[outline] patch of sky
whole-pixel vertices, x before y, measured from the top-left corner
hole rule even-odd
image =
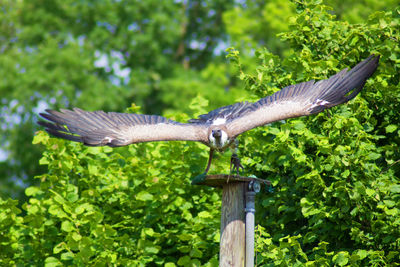
[[[109,78],[111,82],[115,85],[120,86],[121,84],[126,85],[130,82],[130,77],[131,69],[127,67],[124,67],[126,64],[125,56],[121,52],[117,51],[113,51],[108,55],[99,51],[95,51],[95,57],[98,59],[94,63],[95,67],[100,68],[104,68],[106,72],[110,73],[112,70],[112,74]]]

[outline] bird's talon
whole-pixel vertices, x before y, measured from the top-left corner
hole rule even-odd
[[[235,152],[233,155],[232,153],[230,168],[230,173],[235,172],[236,170],[236,174],[239,175],[239,171],[240,167],[243,171],[244,168],[240,161],[240,159]]]

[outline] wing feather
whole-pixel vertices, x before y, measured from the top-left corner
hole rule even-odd
[[[320,112],[327,108],[329,108],[347,102],[356,96],[362,89],[366,81],[375,71],[378,65],[379,60],[379,56],[372,55],[349,71],[345,69],[327,79],[316,82],[313,80],[286,87],[271,96],[267,96],[252,104],[253,106],[240,116],[234,118],[226,124],[229,133],[231,138],[256,127],[264,125],[272,122],[300,116],[305,116]]]
[[[103,111],[88,112],[77,108],[72,110],[62,109],[60,111],[50,110],[46,110],[46,113],[39,114],[48,121],[38,121],[39,124],[45,127],[47,132],[54,136],[69,140],[83,143],[89,146],[123,146],[135,143],[155,141],[166,141],[179,140],[207,142],[207,127],[201,124],[189,124],[181,123],[158,116],[153,115],[131,114],[111,112],[107,113]]]

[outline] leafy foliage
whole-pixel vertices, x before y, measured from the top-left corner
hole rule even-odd
[[[39,0],[17,1],[7,0],[2,2],[0,14],[1,35],[0,74],[3,81],[0,85],[1,100],[0,105],[1,114],[0,141],[2,145],[0,152],[6,155],[6,160],[0,162],[0,180],[4,187],[0,188],[1,195],[16,196],[21,189],[15,183],[16,178],[26,186],[32,184],[32,177],[46,170],[38,165],[36,160],[42,153],[37,146],[30,145],[36,129],[37,111],[49,106],[53,108],[78,107],[90,110],[122,111],[133,102],[143,107],[145,113],[160,114],[166,110],[180,108],[183,104],[177,100],[175,105],[171,105],[171,99],[182,99],[187,96],[193,99],[200,91],[209,96],[216,91],[222,100],[209,103],[211,108],[234,101],[234,94],[228,94],[227,90],[232,84],[229,73],[221,62],[222,56],[214,52],[218,44],[226,39],[225,30],[221,18],[223,12],[231,6],[233,1],[208,1],[205,6],[203,1],[193,1],[189,3],[178,1],[115,1],[111,0],[99,1],[45,1]],[[207,65],[212,61],[214,67]],[[182,84],[190,79],[191,83]],[[211,69],[214,77],[210,78]],[[196,71],[202,69],[203,73]]]
[[[400,148],[399,107],[400,99],[399,6],[390,11],[372,13],[363,24],[352,24],[336,19],[331,9],[317,1],[311,0],[286,4],[273,1],[228,9],[230,2],[224,8],[211,0],[217,16],[208,16],[204,6],[188,6],[185,13],[176,0],[155,6],[153,1],[140,2],[124,5],[120,2],[104,1],[89,4],[85,1],[73,3],[53,1],[51,6],[40,5],[40,1],[30,1],[30,5],[22,5],[22,1],[8,1],[1,16],[11,20],[17,18],[18,24],[2,24],[10,33],[1,38],[13,39],[16,33],[30,52],[26,55],[11,40],[0,58],[0,64],[13,67],[8,72],[2,67],[6,83],[0,84],[0,92],[4,92],[3,110],[10,114],[23,113],[20,107],[33,95],[22,89],[33,88],[39,93],[25,109],[32,109],[47,91],[46,99],[60,101],[59,105],[83,103],[92,108],[125,106],[135,95],[146,113],[153,105],[170,118],[180,121],[199,115],[229,99],[221,98],[213,103],[200,95],[210,98],[216,88],[229,87],[234,98],[244,99],[234,87],[239,81],[231,76],[234,66],[238,68],[239,76],[254,99],[270,94],[287,85],[312,79],[322,79],[346,67],[351,67],[372,53],[381,54],[381,62],[377,72],[367,83],[360,96],[345,104],[311,117],[292,119],[256,129],[241,136],[240,155],[248,173],[273,181],[275,192],[258,194],[256,245],[257,266],[349,266],[395,266],[399,264],[400,223]],[[128,266],[218,266],[220,191],[190,185],[190,178],[203,170],[208,153],[203,145],[189,142],[148,143],[113,149],[107,147],[93,148],[49,137],[45,132],[37,132],[32,147],[45,147],[39,163],[48,170],[37,177],[38,184],[25,189],[27,201],[0,198],[0,265],[9,266],[115,265]],[[133,51],[122,66],[132,67],[130,81],[111,84],[112,71],[108,72],[105,67],[93,67],[96,57],[92,49],[97,49],[113,60],[113,51]],[[252,28],[251,10],[256,10],[259,18],[267,21],[267,9],[276,15],[285,12],[290,23],[283,25],[270,25],[284,42],[280,44],[262,35],[262,27]],[[218,41],[224,40],[224,28],[210,28],[214,20],[227,22],[227,34],[232,34],[232,40],[241,50],[230,49],[228,55],[233,63],[228,67],[218,59],[209,64]],[[190,53],[190,71],[182,53],[177,58],[167,48],[180,48],[180,40],[202,40],[208,35],[213,36],[215,42],[206,42],[210,50],[194,49]],[[203,14],[204,30],[201,35],[177,34],[184,23],[194,23],[186,29],[199,27],[202,23],[186,20],[195,14]],[[229,153],[217,155],[210,172],[226,172],[229,168]],[[260,42],[251,40],[265,40],[271,50],[259,49],[253,58],[249,52],[260,47]],[[15,153],[35,158],[35,154],[26,153],[26,145]],[[175,21],[165,14],[190,14]],[[248,46],[238,44],[245,35],[249,41]],[[360,22],[361,12],[355,11],[354,21]],[[150,100],[145,97],[155,91],[157,96]],[[66,94],[49,91],[54,86]],[[128,111],[141,112],[133,104]],[[127,20],[133,11],[135,22]],[[29,123],[23,131],[33,131]],[[139,25],[145,34],[137,35]],[[347,10],[341,17],[352,16]],[[188,107],[184,112],[177,112],[183,106]],[[125,90],[130,85],[138,91]],[[171,99],[185,98],[170,104]],[[30,114],[21,120],[28,123]],[[7,138],[9,144],[19,143]],[[22,9],[24,16],[16,16]],[[189,106],[185,101],[193,97]],[[11,105],[14,98],[18,104]]]
[[[11,238],[17,238],[19,244],[7,258],[2,257],[2,263],[30,265],[103,265],[110,264],[144,266],[150,262],[162,265],[169,263],[187,266],[191,264],[196,265],[207,262],[216,265],[219,235],[218,229],[219,217],[219,210],[214,208],[219,202],[218,193],[208,188],[194,187],[190,185],[189,174],[197,171],[197,161],[203,161],[204,153],[199,145],[180,143],[167,144],[163,143],[140,145],[136,147],[122,148],[120,153],[109,148],[88,148],[78,144],[68,144],[64,141],[51,138],[44,132],[40,132],[34,139],[34,143],[46,144],[46,151],[40,162],[48,166],[49,172],[36,178],[41,180],[40,186],[27,188],[26,193],[31,199],[22,206],[26,214],[22,217],[18,216],[11,222],[1,224],[3,233],[11,225],[18,234],[2,242],[5,247],[17,245]],[[20,212],[15,206],[15,200],[2,203],[10,213],[16,215]],[[169,158],[163,157],[167,153]],[[160,168],[153,168],[154,164]]]
[[[397,113],[390,110],[399,110],[399,32],[392,29],[399,27],[398,9],[393,13],[378,12],[370,16],[368,23],[355,25],[334,20],[327,7],[312,2],[298,5],[299,14],[292,19],[291,31],[280,35],[284,40],[290,43],[295,52],[292,57],[282,60],[266,50],[260,51],[257,55],[263,62],[254,75],[242,73],[241,76],[252,91],[261,96],[273,93],[277,89],[302,80],[321,79],[347,66],[351,66],[372,53],[382,54],[381,64],[377,75],[368,81],[361,96],[347,104],[308,118],[292,119],[284,123],[275,123],[269,127],[253,130],[240,150],[246,153],[245,162],[252,172],[273,181],[281,189],[267,198],[261,195],[259,219],[261,225],[258,246],[260,264],[269,263],[295,265],[329,265],[333,263],[342,266],[349,264],[356,265],[377,265],[398,264],[400,260],[398,251],[400,238],[398,193],[400,169],[396,163],[399,157],[398,151],[400,131],[396,131],[399,124]],[[241,69],[240,58],[235,50],[231,50],[230,55]]]

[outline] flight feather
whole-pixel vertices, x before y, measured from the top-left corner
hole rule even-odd
[[[110,112],[99,111],[91,112],[75,108],[73,110],[61,109],[60,111],[48,110],[40,115],[48,121],[39,121],[38,123],[46,128],[46,131],[54,136],[73,141],[81,142],[89,146],[123,146],[135,143],[155,141],[166,141],[181,140],[207,142],[207,129],[201,125],[196,125],[181,123],[159,116],[153,115],[134,114]]]
[[[122,146],[141,142],[183,140],[188,141],[199,141],[210,146],[210,134],[217,128],[225,130],[230,143],[241,133],[272,122],[300,116],[305,116],[320,112],[326,109],[346,102],[355,97],[362,89],[366,81],[375,71],[378,65],[379,57],[372,55],[350,70],[345,69],[327,79],[315,82],[314,80],[288,86],[270,96],[265,97],[254,103],[242,102],[216,109],[191,120],[187,123],[180,123],[157,115],[131,114],[99,111],[91,112],[75,108],[71,110],[63,109],[59,111],[51,110],[39,114],[48,121],[38,121],[40,125],[44,126],[48,132],[54,136],[83,143],[90,146]]]
[[[249,130],[272,122],[300,116],[305,116],[320,112],[328,108],[347,102],[356,96],[362,89],[366,81],[375,71],[378,65],[379,57],[372,55],[358,64],[349,71],[345,69],[327,79],[316,82],[313,80],[289,86],[248,106],[244,112],[240,115],[227,122],[226,126],[231,139],[242,133]]]

